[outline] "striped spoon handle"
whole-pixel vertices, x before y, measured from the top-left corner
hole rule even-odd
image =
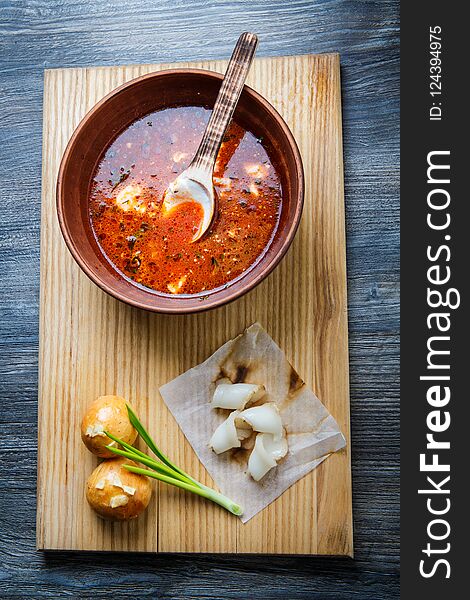
[[[212,172],[224,135],[232,117],[243,87],[257,47],[258,39],[254,33],[245,32],[239,37],[230,60],[211,115],[199,147],[189,167],[208,173],[212,176]]]

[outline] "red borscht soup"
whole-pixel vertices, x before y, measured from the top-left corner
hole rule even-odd
[[[197,149],[210,115],[210,110],[194,106],[162,109],[136,121],[120,134],[108,148],[97,167],[90,189],[89,212],[92,227],[101,250],[117,270],[135,283],[165,294],[204,294],[228,284],[240,277],[255,264],[266,251],[278,225],[282,199],[280,178],[262,141],[233,121],[230,125],[218,155],[213,178],[216,195],[216,213],[210,228],[200,240],[191,241],[202,217],[201,206],[193,202],[184,203],[167,213],[162,210],[163,195],[167,187],[189,164]]]

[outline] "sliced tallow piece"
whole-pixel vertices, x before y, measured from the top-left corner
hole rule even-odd
[[[242,419],[251,426],[254,431],[272,434],[275,440],[280,440],[283,435],[283,429],[281,417],[278,409],[275,403],[271,402],[243,410],[238,416],[238,419]]]
[[[235,419],[239,416],[239,411],[233,411],[226,420],[219,425],[212,436],[209,445],[218,455],[232,448],[240,447],[241,443],[238,437],[235,423]]]
[[[263,433],[265,434],[258,434],[258,436],[262,436],[262,440],[265,450],[274,458],[277,462],[287,454],[288,448],[287,440],[285,436],[281,437],[279,440],[275,440],[273,436],[270,434]]]
[[[234,409],[243,410],[248,402],[254,402],[264,396],[265,392],[265,387],[261,385],[242,383],[231,384],[221,383],[216,387],[211,404],[212,408]]]
[[[276,441],[271,434],[261,433],[256,436],[255,445],[250,455],[248,462],[248,471],[255,481],[261,480],[273,467],[277,466],[277,461],[287,453],[287,441],[284,437]]]

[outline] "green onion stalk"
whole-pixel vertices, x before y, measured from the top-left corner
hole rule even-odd
[[[141,438],[158,459],[157,461],[143,452],[106,431],[104,433],[123,448],[118,448],[111,444],[106,447],[115,454],[145,465],[149,469],[128,465],[122,466],[130,472],[147,476],[196,494],[221,506],[233,514],[239,516],[243,514],[243,508],[219,492],[200,483],[174,464],[156,445],[129,405],[127,405],[129,419]]]

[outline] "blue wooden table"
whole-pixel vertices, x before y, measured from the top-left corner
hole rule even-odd
[[[399,265],[398,200],[399,152],[398,126],[399,108],[399,10],[397,1],[275,0],[138,0],[0,0],[0,271],[2,285],[0,295],[0,591],[1,598],[208,598],[369,599],[378,600],[398,597],[399,473],[398,327]],[[169,556],[75,553],[38,553],[35,549],[35,523],[39,254],[43,68],[157,62],[228,57],[239,32],[251,29],[260,35],[259,56],[340,51],[342,70],[350,332],[355,560],[334,558],[245,556]]]

